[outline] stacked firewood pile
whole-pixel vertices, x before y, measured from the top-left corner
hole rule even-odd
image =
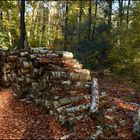
[[[2,50],[0,50],[0,85],[4,85],[9,86],[10,85],[9,81],[10,81],[8,78],[8,76],[11,76],[9,75],[11,71],[10,70],[9,64],[6,62],[6,57],[7,59],[8,53],[6,51]]]
[[[2,73],[3,61],[2,55],[2,51],[0,51],[0,82],[2,79],[1,80],[2,77]],[[0,83],[1,85],[1,81]]]
[[[73,54],[69,52],[55,51],[48,51],[47,49],[38,48],[34,49],[17,51],[11,51],[6,53],[8,54],[1,55],[5,62],[1,71],[6,86],[11,86],[14,92],[14,96],[23,101],[29,102],[33,101],[36,103],[41,105],[46,108],[51,115],[56,115],[61,123],[68,121],[66,120],[73,122],[81,119],[85,116],[90,105],[91,87],[91,78],[89,70],[85,69],[82,69],[82,65],[75,59],[73,58]]]

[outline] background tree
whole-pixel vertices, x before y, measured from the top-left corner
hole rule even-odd
[[[96,22],[97,18],[97,14],[98,4],[98,0],[95,0],[95,6],[94,19],[94,25],[93,26],[91,39],[93,40],[95,34],[95,30],[97,21]]]
[[[45,47],[45,43],[44,45],[45,41],[45,37],[44,37],[46,29],[47,15],[47,10],[45,6],[44,1],[42,1],[42,7],[43,13],[42,26],[41,33],[42,31],[41,40],[41,47]]]
[[[91,16],[92,6],[92,1],[90,0],[89,1],[88,7],[89,5],[88,10],[88,15],[87,28],[88,28],[87,31],[87,39],[90,40],[91,30],[91,21],[92,17],[91,19],[92,14]]]
[[[68,6],[69,2],[68,0],[66,0],[65,6],[66,4],[65,11],[66,9],[65,14],[65,21],[64,34],[64,50],[67,50],[67,43],[68,31],[67,33],[68,27],[68,17],[69,5]]]
[[[20,44],[19,49],[24,49],[24,45],[26,33],[25,28],[25,0],[21,0],[21,4],[20,13]]]
[[[78,41],[80,41],[81,31],[81,22],[82,18],[81,20],[82,16],[82,1],[79,1],[79,8],[80,6],[79,10],[78,23]]]
[[[109,10],[108,11],[108,25],[111,26],[112,22],[111,24],[112,20],[112,6],[113,0],[107,1],[108,3]]]
[[[130,4],[131,0],[128,0],[127,13],[127,19],[126,17],[127,25],[127,30],[129,26],[129,16]]]

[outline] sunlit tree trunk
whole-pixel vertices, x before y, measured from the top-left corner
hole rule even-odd
[[[82,1],[79,1],[80,10],[79,11],[78,24],[78,41],[80,41],[81,33],[81,25],[82,13]]]
[[[32,17],[30,29],[30,41],[31,43],[33,38],[34,32],[34,28],[35,24],[34,20],[35,14],[35,7],[32,5],[33,8]]]
[[[67,49],[67,39],[68,35],[67,37],[68,33],[67,35],[68,30],[67,32],[68,28],[68,13],[69,9],[68,4],[68,0],[66,0],[66,4],[64,5],[66,5],[65,9],[66,9],[65,17],[65,21],[64,34],[64,51],[68,50]]]
[[[89,4],[88,13],[88,23],[87,28],[88,26],[87,35],[88,40],[90,40],[91,30],[91,16],[92,6],[92,2],[93,1],[89,0]]]
[[[31,39],[34,40],[35,35],[35,31],[37,27],[38,29],[37,24],[38,26],[38,14],[39,16],[38,12],[39,14],[40,3],[38,1],[37,4],[36,9],[35,7],[33,12],[34,12],[32,19],[33,17],[32,25],[33,23],[33,28],[31,30]]]
[[[45,47],[44,44],[45,37],[44,36],[46,28],[47,14],[46,8],[42,5],[43,10],[43,14],[42,25],[42,31],[41,42],[41,46],[44,47]],[[43,0],[42,2],[44,2]]]
[[[11,48],[12,46],[12,37],[9,27],[9,25],[6,30],[7,30],[9,40],[9,44]],[[10,14],[10,11],[8,9],[6,13],[7,15],[7,19],[10,24],[11,17]]]
[[[50,35],[51,23],[51,13],[50,12],[51,8],[50,5],[51,7],[50,2],[49,0],[48,5],[48,43],[47,43],[49,47],[50,43]]]
[[[97,10],[98,6],[97,8],[98,4],[98,0],[96,0],[95,3],[95,7],[94,20],[94,25],[93,26],[91,39],[93,40],[95,34],[95,30],[97,21],[96,22],[97,18]]]
[[[130,4],[131,0],[128,0],[127,13],[127,19],[126,17],[127,25],[127,30],[129,27],[129,12]]]

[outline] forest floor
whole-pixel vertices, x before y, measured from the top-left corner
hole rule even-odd
[[[122,80],[115,80],[109,77],[99,80],[100,102],[99,109],[100,113],[93,118],[87,117],[73,125],[75,131],[71,132],[65,127],[59,124],[54,116],[50,117],[46,114],[44,109],[33,104],[24,103],[15,99],[12,95],[10,89],[0,89],[0,139],[40,139],[45,139],[49,138],[52,139],[59,138],[63,139],[67,138],[88,139],[92,138],[114,139],[132,139],[132,132],[133,116],[137,109],[139,105],[140,101],[140,93],[135,92],[135,90],[131,88],[132,82],[127,80],[126,81]]]

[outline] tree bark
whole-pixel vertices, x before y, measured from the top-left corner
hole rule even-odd
[[[42,5],[43,10],[43,14],[42,25],[42,31],[41,42],[41,46],[44,47],[45,47],[44,44],[44,40],[45,40],[44,36],[46,28],[47,14],[46,8]],[[44,2],[44,1],[43,0],[43,2]]]
[[[2,25],[3,27],[2,23],[3,17],[2,9],[0,9],[0,29],[2,32]]]
[[[51,25],[51,21],[50,8],[50,1],[48,1],[48,47],[50,44],[50,31]]]
[[[27,35],[26,30],[25,31],[25,48],[29,48]]]
[[[36,32],[35,37],[35,41],[36,39],[38,43],[37,46],[40,46],[40,24],[41,22],[39,16],[40,18],[41,5],[39,2],[38,12],[37,10],[36,24],[35,27]]]
[[[98,4],[98,0],[96,0],[95,3],[95,8],[94,19],[94,23],[92,31],[92,35],[91,39],[93,40],[95,33],[96,24],[97,16],[97,12]]]
[[[123,0],[118,0],[119,4],[119,26],[121,26],[123,19]]]
[[[80,41],[81,33],[81,25],[82,13],[82,1],[79,1],[80,10],[79,11],[78,24],[78,41]]]
[[[129,27],[129,12],[130,4],[131,0],[128,0],[127,13],[127,20],[126,18],[127,24],[127,30]]]
[[[24,49],[25,33],[26,35],[25,28],[25,0],[21,0],[20,14],[20,44],[19,49]]]
[[[112,22],[112,0],[110,0],[109,2],[108,0],[109,8],[108,21],[108,25],[111,26]]]
[[[66,5],[65,9],[66,9],[65,17],[65,21],[64,34],[64,51],[68,50],[67,49],[67,37],[68,33],[67,35],[68,25],[68,13],[69,9],[68,4],[68,0],[66,0]]]
[[[34,20],[35,14],[35,8],[36,7],[32,6],[33,8],[32,17],[30,29],[30,43],[32,41],[34,33],[34,28],[35,24]]]
[[[9,44],[11,48],[13,46],[12,43],[12,37],[9,27],[7,27],[6,31],[7,31],[9,40]],[[10,16],[10,11],[8,10],[6,11],[7,15],[7,19],[10,24],[10,19],[11,21]]]
[[[33,11],[33,15],[32,19],[33,17],[32,25],[33,23],[33,28],[31,29],[31,33],[30,33],[32,41],[33,39],[34,41],[35,31],[36,30],[38,23],[38,18],[37,18],[39,11],[40,3],[38,1],[36,8],[35,7]]]
[[[88,27],[87,25],[88,29],[87,32],[87,36],[88,40],[90,40],[91,30],[91,16],[92,6],[92,2],[93,1],[89,0],[89,4],[88,13]]]

